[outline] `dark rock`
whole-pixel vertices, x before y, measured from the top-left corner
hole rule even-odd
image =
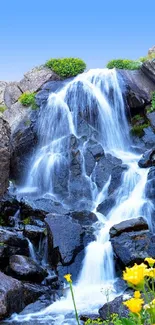
[[[31,242],[32,241],[35,244],[39,244],[39,241],[44,238],[45,234],[45,232],[46,228],[42,228],[38,226],[30,225],[26,225],[24,229],[24,230],[23,234],[24,232],[25,237],[29,238]]]
[[[14,255],[10,257],[9,264],[9,273],[18,279],[30,281],[38,283],[42,282],[45,277],[47,276],[47,272],[34,261],[30,258],[25,256],[18,255]]]
[[[117,224],[112,227],[111,228],[109,232],[110,233],[110,237],[112,238],[119,235],[124,232],[128,232],[144,230],[148,230],[148,225],[146,221],[141,217],[139,218],[132,219],[124,221],[123,221],[118,224]]]
[[[74,211],[68,214],[74,219],[78,221],[79,223],[80,224],[84,226],[91,225],[99,220],[97,219],[96,215],[93,212],[87,211]]]
[[[155,135],[154,131],[151,127],[151,126],[148,127],[143,129],[144,133],[144,135],[141,139],[143,144],[145,145],[145,149],[148,148],[148,149],[152,149],[154,147],[155,141]]]
[[[141,159],[140,159],[138,163],[139,167],[144,168],[150,167],[155,165],[155,149],[150,149],[152,150],[147,150],[143,155]]]
[[[22,310],[24,306],[23,301],[23,286],[21,282],[6,275],[1,272],[0,273],[0,319],[2,319],[12,314],[12,313],[19,312]]]
[[[155,83],[155,59],[151,60],[149,60],[145,61],[142,65],[142,70],[147,77],[149,78]],[[155,89],[155,85],[154,86],[154,91]]]
[[[101,203],[98,205],[97,210],[97,211],[101,213],[105,216],[109,215],[108,214],[111,210],[112,209],[116,202],[116,196],[115,194],[113,195],[113,194],[111,195]]]
[[[122,304],[123,300],[123,296],[118,296],[120,297],[117,297],[112,301],[103,305],[104,306],[99,309],[99,313],[100,317],[104,320],[107,320],[109,316],[110,313],[110,315],[114,314],[118,314],[121,317],[128,317],[129,313],[129,310]]]
[[[152,233],[147,230],[141,230],[143,231],[126,232],[122,233],[122,234],[111,239],[111,241],[113,248],[115,254],[118,259],[118,262],[123,265],[126,266],[130,265],[131,266],[135,263],[141,263],[145,258],[149,256],[154,258],[155,256],[155,237]]]
[[[10,129],[8,124],[7,121],[0,116],[0,198],[5,193],[8,187],[9,183],[10,164]]]
[[[89,177],[91,175],[95,166],[95,163],[100,160],[100,158],[104,155],[104,151],[101,145],[97,141],[93,140],[90,139],[90,140],[86,142],[86,144],[84,152],[85,165],[86,173]]]
[[[51,289],[51,288],[48,287],[43,285],[38,284],[34,284],[27,282],[23,283],[23,297],[24,303],[26,306],[32,303],[38,299],[42,295],[50,293]]]

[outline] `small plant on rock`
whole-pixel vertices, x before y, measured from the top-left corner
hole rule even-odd
[[[0,106],[0,113],[2,113],[8,108],[4,105],[2,106]]]
[[[111,69],[115,68],[119,69],[134,70],[140,69],[140,68],[142,64],[140,61],[137,61],[125,59],[116,59],[109,61],[107,65],[107,68]]]
[[[34,110],[38,108],[38,107],[36,103],[35,98],[36,93],[32,93],[26,92],[24,93],[20,96],[18,100],[22,105],[26,107],[30,107]]]
[[[51,69],[62,78],[66,78],[73,77],[81,73],[83,73],[86,68],[86,65],[84,61],[78,58],[64,58],[60,59],[51,59],[48,61],[47,61],[45,65],[49,68]]]

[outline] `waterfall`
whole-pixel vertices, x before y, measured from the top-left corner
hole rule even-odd
[[[35,154],[30,163],[30,171],[28,175],[26,183],[22,191],[32,190],[37,194],[43,196],[48,193],[52,196],[61,199],[60,193],[57,192],[55,176],[59,174],[62,169],[66,170],[69,165],[69,146],[70,136],[74,136],[78,139],[85,135],[81,123],[81,116],[90,128],[89,132],[95,132],[95,136],[102,145],[106,153],[110,153],[116,157],[121,159],[129,168],[124,172],[121,185],[118,191],[115,205],[111,210],[106,218],[100,214],[96,213],[101,227],[95,231],[96,239],[87,246],[81,271],[77,282],[74,286],[75,297],[78,311],[81,313],[95,313],[106,301],[104,291],[110,288],[109,297],[110,300],[121,293],[115,291],[114,283],[116,279],[114,268],[112,245],[109,240],[109,229],[115,224],[128,219],[142,217],[149,218],[149,208],[144,211],[143,207],[147,205],[147,201],[145,197],[145,186],[147,179],[148,170],[140,169],[137,163],[140,156],[132,152],[131,147],[132,143],[129,134],[129,129],[119,79],[115,70],[91,70],[75,78],[71,81],[61,90],[54,94],[52,93],[49,97],[47,106],[41,110],[38,125],[39,145]],[[49,319],[54,324],[71,324],[72,320],[67,316],[73,309],[71,297],[69,293],[66,297],[61,299],[40,312],[23,316],[15,316],[14,319],[20,321],[32,319],[47,319],[47,325]],[[94,179],[86,174],[84,166],[82,167],[82,177],[89,183],[93,199],[92,210],[96,211],[97,205],[107,197],[107,192],[111,179],[109,179],[101,191],[98,190]],[[84,145],[80,147],[80,153],[83,161],[85,148]],[[66,188],[67,193],[70,193],[68,186]],[[70,176],[68,174],[67,183],[68,184]],[[146,212],[148,209],[148,216]]]

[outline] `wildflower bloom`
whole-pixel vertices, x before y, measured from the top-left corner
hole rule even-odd
[[[136,264],[131,268],[126,267],[126,269],[123,273],[123,279],[127,281],[129,284],[136,285],[140,285],[144,283],[145,271],[145,269],[148,267],[143,263],[142,263],[139,265]]]
[[[122,303],[126,306],[127,306],[130,311],[134,313],[139,314],[140,310],[141,311],[143,303],[144,305],[144,300],[139,298],[132,298]]]
[[[135,291],[134,294],[134,298],[135,298],[139,299],[141,296],[141,295],[140,291]]]
[[[146,269],[145,272],[145,276],[147,276],[153,278],[155,277],[155,268],[149,268],[151,269]]]
[[[67,274],[63,277],[65,278],[67,282],[72,283],[71,274]]]
[[[147,257],[149,258],[145,258],[144,262],[145,260],[149,265],[151,268],[155,263],[155,259],[151,258]]]

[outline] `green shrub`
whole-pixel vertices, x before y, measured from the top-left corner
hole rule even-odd
[[[150,54],[144,57],[140,57],[139,60],[140,61],[143,63],[148,60],[150,60],[155,59],[155,53],[151,53],[153,54]]]
[[[18,100],[22,105],[26,107],[30,107],[30,105],[32,109],[37,109],[38,107],[36,103],[35,98],[36,93],[32,93],[26,92],[24,93],[20,96]]]
[[[125,59],[114,59],[116,60],[112,60],[108,62],[107,67],[107,68],[111,69],[115,68],[119,69],[134,70],[140,69],[141,65],[141,62],[140,61],[136,61]]]
[[[45,65],[52,70],[61,77],[64,78],[73,77],[81,73],[86,69],[86,65],[84,61],[78,58],[64,58],[60,59],[51,59],[48,61],[47,61]]]
[[[0,106],[0,113],[3,113],[7,108],[5,105],[4,106]]]
[[[144,117],[139,114],[136,115],[132,117],[132,122],[136,122],[142,120],[143,118]]]
[[[155,110],[155,91],[153,92],[152,93],[151,106],[152,109]]]
[[[131,130],[131,134],[136,136],[141,137],[144,135],[144,130],[143,129],[148,127],[149,125],[149,123],[143,123],[145,124],[138,125],[134,125]]]

